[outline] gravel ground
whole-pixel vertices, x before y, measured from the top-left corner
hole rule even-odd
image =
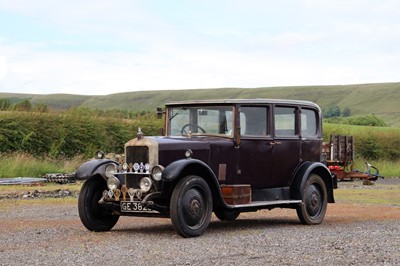
[[[313,265],[317,264],[336,265],[400,265],[400,206],[363,205],[344,203],[329,204],[325,221],[319,226],[305,226],[300,224],[294,210],[282,209],[241,214],[236,222],[221,222],[214,217],[209,227],[202,237],[186,239],[176,234],[169,219],[122,217],[112,232],[96,233],[87,231],[79,220],[76,203],[66,203],[56,204],[32,198],[30,204],[15,204],[18,200],[0,200],[0,265],[174,265],[266,265]],[[400,184],[400,180],[394,182]]]

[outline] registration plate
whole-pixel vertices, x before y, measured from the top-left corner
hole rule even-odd
[[[142,205],[141,202],[137,201],[122,201],[120,202],[121,212],[155,212],[154,210],[150,209],[147,208]]]

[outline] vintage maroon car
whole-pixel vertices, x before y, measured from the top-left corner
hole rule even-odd
[[[299,218],[303,224],[319,224],[324,218],[328,203],[334,203],[333,188],[333,177],[329,170],[321,161],[322,139],[321,110],[315,103],[303,101],[257,99],[250,100],[224,100],[176,102],[167,104],[165,110],[158,108],[158,114],[165,114],[164,136],[150,137],[144,136],[139,128],[138,136],[125,144],[125,163],[101,158],[86,162],[76,171],[76,178],[86,179],[79,197],[79,214],[82,222],[87,229],[94,231],[106,231],[112,229],[121,215],[140,216],[170,217],[173,225],[179,234],[185,237],[191,237],[201,235],[209,225],[212,212],[221,220],[235,220],[241,212],[250,212],[262,209],[283,208],[296,209]]]

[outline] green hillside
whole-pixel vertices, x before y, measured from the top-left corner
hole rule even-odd
[[[48,95],[35,95],[35,96],[31,98],[31,103],[34,104],[42,103],[47,105],[49,107],[56,110],[63,110],[68,109],[72,107],[78,107],[82,105],[85,101],[95,96],[73,95],[71,94],[52,94]]]
[[[358,85],[326,86],[276,87],[254,88],[231,88],[163,91],[132,92],[93,97],[85,101],[82,105],[92,108],[118,109],[141,110],[153,110],[158,106],[162,106],[165,102],[180,100],[203,99],[244,98],[278,98],[308,100],[315,102],[323,108],[336,105],[343,109],[347,107],[351,110],[351,115],[365,115],[374,114],[382,118],[390,125],[400,127],[400,83],[383,83],[381,84],[364,84]]]
[[[342,85],[324,86],[306,86],[284,87],[240,88],[201,89],[185,90],[155,91],[144,91],[112,94],[104,96],[89,96],[60,94],[46,95],[29,95],[29,97],[19,94],[20,97],[30,98],[32,103],[43,103],[54,109],[64,109],[74,106],[82,106],[90,108],[105,109],[123,109],[135,111],[154,110],[158,106],[163,106],[166,102],[182,100],[211,99],[238,98],[276,98],[309,100],[315,102],[324,108],[336,105],[342,109],[349,108],[352,115],[366,115],[373,114],[384,119],[386,123],[392,126],[400,127],[400,83],[377,83],[373,84]],[[0,98],[4,98],[11,97],[10,94],[0,93]],[[12,97],[18,97],[14,93]]]

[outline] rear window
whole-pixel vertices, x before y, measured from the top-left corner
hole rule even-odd
[[[314,110],[308,109],[302,109],[301,114],[301,136],[304,137],[311,137],[316,135],[317,133],[317,114]]]
[[[293,107],[275,107],[274,121],[275,123],[275,136],[282,137],[288,137],[295,136],[295,121],[296,109]]]

